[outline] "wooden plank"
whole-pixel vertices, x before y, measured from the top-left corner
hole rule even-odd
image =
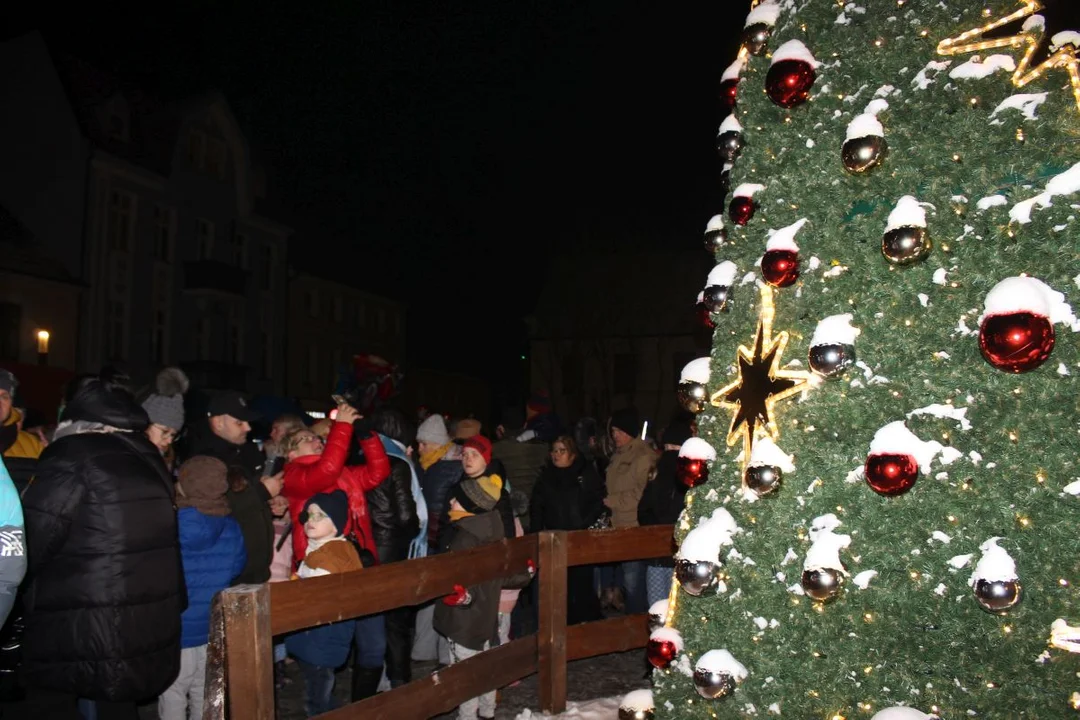
[[[538,668],[539,676],[539,690],[541,709],[552,714],[562,713],[566,706],[567,680],[566,629],[567,599],[567,544],[565,531],[541,532],[538,537],[539,566],[538,570],[539,590]]]
[[[525,570],[527,560],[537,558],[536,535],[491,543],[467,550],[369,568],[356,572],[330,575],[297,581],[270,584],[271,632],[275,635],[339,620],[368,615],[399,607],[413,606],[450,593],[455,583],[467,586],[495,578],[507,577]]]
[[[573,566],[621,562],[629,560],[671,557],[674,551],[673,542],[673,525],[657,525],[652,526],[595,531],[587,530],[568,532],[567,538],[569,565]]]
[[[424,678],[418,679],[398,688],[318,716],[322,720],[420,720],[449,712],[464,701],[528,676],[536,671],[536,636],[527,636],[444,668]]]
[[[649,636],[647,613],[616,617],[604,620],[570,626],[567,630],[567,660],[576,660],[645,647]]]
[[[221,591],[221,599],[225,620],[225,639],[229,717],[233,720],[271,720],[275,717],[272,636],[270,629],[270,596],[267,584],[257,585],[241,585]]]

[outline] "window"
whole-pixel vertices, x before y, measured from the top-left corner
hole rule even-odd
[[[358,302],[356,306],[356,326],[359,328],[364,328],[366,324],[366,305],[362,302]]]
[[[230,239],[230,260],[232,264],[242,269],[247,269],[248,265],[248,237],[245,233],[234,232]]]
[[[110,359],[124,359],[126,355],[126,327],[127,303],[123,300],[115,298],[109,302],[106,332],[106,349]]]
[[[131,242],[135,212],[135,199],[131,194],[117,190],[111,190],[109,197],[106,222],[106,237],[109,248],[114,251],[127,252],[131,249]]]
[[[154,237],[153,254],[155,260],[168,263],[172,261],[175,230],[175,213],[172,209],[159,205],[155,205],[153,210],[154,224]]]
[[[210,359],[211,324],[207,317],[200,317],[197,322],[197,360],[206,361]]]
[[[613,371],[613,390],[615,394],[633,394],[636,388],[637,358],[635,354],[621,353],[615,355]]]
[[[202,169],[209,175],[220,180],[224,180],[226,173],[226,145],[222,140],[215,138],[207,138],[204,157],[204,164]]]
[[[192,167],[199,170],[203,169],[206,140],[205,134],[198,130],[191,130],[188,135],[187,154],[187,160]]]
[[[263,289],[269,291],[273,289],[276,257],[276,250],[275,246],[271,244],[267,244],[264,248],[263,257],[264,264],[263,271]]]
[[[583,365],[581,356],[577,354],[571,354],[566,356],[562,359],[561,376],[561,386],[563,394],[570,395],[578,394],[582,391],[583,383]]]
[[[197,222],[197,238],[198,260],[207,260],[212,259],[213,251],[215,228],[214,223],[200,218]]]
[[[109,115],[108,124],[108,136],[112,139],[122,141],[128,140],[128,124],[127,117],[121,112],[115,110]]]
[[[6,303],[0,303],[0,360],[17,361],[19,356],[20,348],[21,314],[21,305]]]
[[[308,386],[314,386],[318,384],[318,352],[316,346],[309,346],[308,351],[307,373],[306,382]]]
[[[335,295],[333,299],[333,320],[339,324],[342,320],[344,311],[343,306],[343,299],[341,295]]]
[[[168,339],[169,319],[171,300],[171,280],[168,267],[159,266],[154,274],[154,289],[150,339],[150,353],[151,359],[155,364],[164,365],[168,354]]]
[[[386,328],[386,312],[384,308],[378,308],[376,318],[376,325],[377,331],[381,333],[385,332]]]
[[[260,373],[262,378],[267,379],[272,378],[273,362],[273,342],[271,332],[264,330],[261,333],[261,344],[262,348]]]
[[[309,317],[317,318],[319,313],[319,300],[317,291],[314,289],[309,289],[306,296],[307,302],[307,306]]]
[[[237,304],[231,306],[229,312],[228,339],[228,361],[235,365],[240,365],[243,361],[243,307]]]

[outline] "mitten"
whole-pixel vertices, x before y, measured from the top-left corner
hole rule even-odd
[[[443,603],[449,606],[465,606],[471,604],[472,597],[467,588],[459,584],[455,584],[453,593],[447,595],[442,598]]]

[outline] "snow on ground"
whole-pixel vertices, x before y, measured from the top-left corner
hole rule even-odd
[[[526,709],[516,716],[515,720],[616,720],[622,697],[596,699],[582,702],[568,702],[566,712],[553,716],[546,713]]]

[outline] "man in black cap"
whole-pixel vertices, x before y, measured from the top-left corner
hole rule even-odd
[[[261,583],[269,581],[273,547],[273,518],[269,505],[269,500],[279,494],[282,487],[282,473],[264,477],[265,455],[248,438],[252,423],[259,418],[238,392],[228,391],[214,396],[209,403],[206,422],[193,442],[191,456],[205,455],[220,459],[228,466],[229,488],[227,495],[232,515],[241,527],[247,553],[247,562],[236,583]]]

